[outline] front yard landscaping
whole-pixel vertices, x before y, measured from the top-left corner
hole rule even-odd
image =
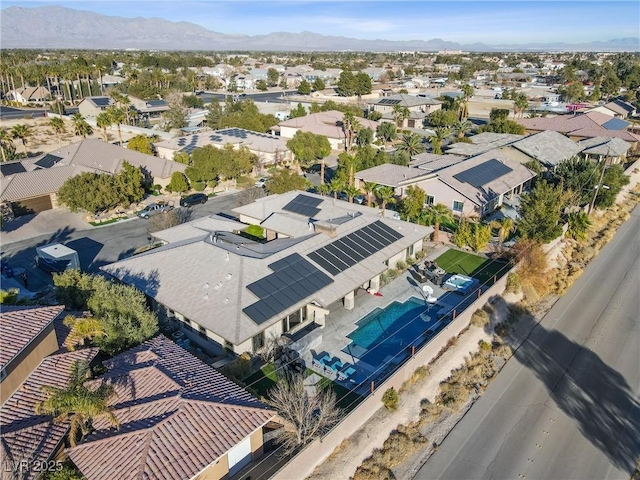
[[[492,284],[494,276],[501,277],[509,270],[510,264],[504,261],[491,260],[480,256],[454,249],[450,249],[438,257],[435,262],[448,273],[453,274],[461,274],[478,279],[481,284]]]

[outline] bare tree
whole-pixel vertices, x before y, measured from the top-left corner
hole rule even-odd
[[[189,208],[179,208],[150,217],[149,222],[149,232],[155,232],[176,226],[191,220],[192,214],[192,210]]]
[[[259,187],[254,187],[244,190],[238,195],[237,202],[237,206],[243,206],[251,203],[258,199],[266,196],[266,193],[264,189]]]
[[[336,405],[336,396],[332,390],[326,389],[318,392],[313,396],[308,394],[304,386],[304,379],[302,375],[296,375],[288,381],[282,380],[270,390],[268,403],[278,411],[281,417],[285,422],[285,426],[278,434],[279,440],[287,451],[291,451],[310,442],[315,438],[328,432],[340,419],[341,411]]]

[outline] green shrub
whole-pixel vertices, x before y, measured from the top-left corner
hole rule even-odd
[[[244,231],[249,235],[262,239],[264,236],[264,228],[258,225],[249,225]]]
[[[507,292],[518,293],[521,288],[521,283],[520,278],[518,274],[514,272],[508,274],[506,281],[506,285],[505,290]]]
[[[407,263],[406,263],[403,261],[398,261],[396,264],[396,269],[401,270],[405,270],[407,267]]]
[[[420,250],[415,253],[415,257],[416,261],[418,261],[425,257],[426,253],[424,251]]]
[[[491,351],[492,349],[492,345],[489,343],[485,341],[480,341],[480,349],[484,351]]]
[[[204,191],[206,187],[206,183],[204,182],[193,182],[192,186],[193,188],[196,192],[200,192]]]
[[[382,401],[386,408],[392,411],[397,409],[398,407],[399,398],[398,394],[395,389],[392,387],[385,391],[382,397]]]
[[[5,305],[15,305],[17,302],[19,293],[19,289],[15,288],[10,288],[7,290],[0,290],[0,304]]]
[[[486,326],[489,322],[490,318],[489,319],[489,314],[485,311],[481,309],[477,309],[473,314],[471,318],[471,324],[475,326],[482,327]]]
[[[171,192],[183,193],[189,189],[188,181],[186,177],[183,173],[179,172],[174,172],[171,177],[170,183],[167,186],[167,190]],[[159,189],[156,190],[159,191]]]
[[[241,355],[234,361],[222,367],[220,370],[223,374],[232,379],[238,382],[240,382],[248,376],[251,372],[251,362],[252,364],[251,356],[246,352]]]

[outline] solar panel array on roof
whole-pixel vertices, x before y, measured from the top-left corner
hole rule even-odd
[[[228,128],[230,129],[219,130],[215,133],[228,136],[237,138],[246,139],[249,137],[254,137],[267,138],[272,139],[273,137],[272,135],[261,133],[249,131],[243,129],[237,128]]]
[[[608,130],[624,130],[630,123],[621,119],[617,118],[612,118],[612,119],[602,124],[602,128],[603,127]]]
[[[466,183],[478,188],[483,186],[500,177],[514,170],[496,159],[491,159],[452,176],[457,180]]]
[[[148,100],[146,103],[151,107],[160,107],[167,106],[167,103],[163,100]]]
[[[4,163],[0,164],[0,171],[3,176],[7,176],[15,174],[20,173],[26,172],[26,170],[22,163],[18,162],[13,163]]]
[[[198,135],[193,135],[189,137],[182,137],[178,139],[177,144],[180,148],[180,151],[190,154],[197,148],[197,144],[199,139]]]
[[[246,288],[261,299],[243,310],[244,313],[256,323],[260,324],[289,308],[305,298],[310,296],[334,281],[296,252],[268,266],[275,272],[246,286]]]
[[[50,154],[46,154],[45,156],[36,162],[34,164],[42,168],[50,168],[60,161],[63,158]]]
[[[309,258],[333,275],[337,275],[400,239],[404,236],[381,221],[376,221],[375,223],[368,225],[337,240],[328,245],[308,254]]]
[[[94,104],[100,107],[105,107],[109,106],[110,102],[110,101],[109,97],[97,97],[91,99]]]
[[[283,207],[283,210],[288,211],[309,217],[314,217],[320,210],[317,206],[324,200],[302,194],[300,194]]]
[[[401,100],[395,99],[390,99],[386,98],[388,99],[383,99],[378,102],[379,105],[395,105],[401,103]]]

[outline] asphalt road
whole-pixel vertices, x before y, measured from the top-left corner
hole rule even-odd
[[[45,109],[21,109],[10,107],[0,106],[0,120],[8,120],[29,117],[36,118],[45,116]]]
[[[277,91],[275,92],[252,93],[246,94],[240,93],[234,94],[204,93],[196,94],[200,97],[204,99],[205,103],[209,103],[214,98],[221,102],[224,102],[227,96],[232,96],[237,95],[239,99],[243,100],[246,99],[250,99],[256,102],[287,103],[287,98],[284,96],[282,91]],[[284,93],[290,95],[297,94],[297,90],[289,90]]]
[[[612,240],[589,265],[580,279],[553,307],[478,401],[452,431],[434,455],[421,467],[415,479],[628,479],[640,454],[640,404],[638,400],[640,389],[640,251],[640,206]]]
[[[56,242],[63,243],[79,252],[81,268],[85,271],[92,272],[98,271],[100,267],[131,255],[135,250],[150,243],[148,228],[153,224],[153,220],[134,218],[128,220],[100,227],[92,227],[88,229],[77,231],[62,227],[55,233],[51,235],[44,235],[2,246],[2,257],[7,260],[13,268],[22,268],[27,271],[29,280],[29,289],[35,292],[52,284],[52,276],[35,266],[36,247]],[[239,194],[232,194],[211,198],[205,205],[196,205],[188,209],[191,213],[190,219],[195,219],[214,213],[232,214],[231,209],[237,206]]]

